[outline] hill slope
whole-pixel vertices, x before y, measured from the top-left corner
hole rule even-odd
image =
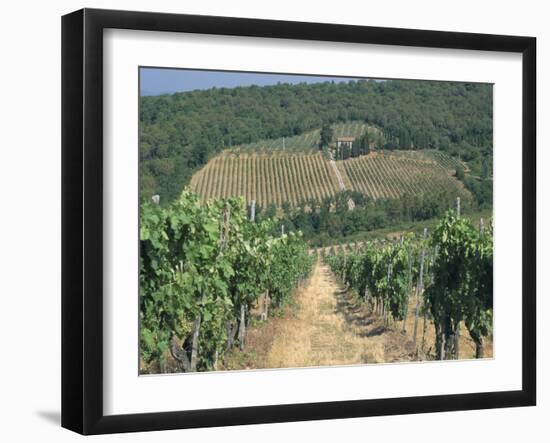
[[[289,84],[261,87],[219,88],[153,97],[140,97],[139,149],[140,153],[140,196],[147,198],[154,194],[161,194],[161,202],[167,202],[177,197],[194,172],[215,155],[228,148],[269,139],[298,136],[317,129],[324,125],[352,121],[360,121],[380,129],[385,139],[400,148],[411,144],[418,149],[435,148],[452,155],[459,155],[478,176],[483,168],[492,171],[492,85],[482,84],[397,80],[380,82],[365,80],[345,83]]]
[[[269,153],[238,153],[227,150],[215,157],[191,178],[191,187],[205,200],[217,197],[244,196],[248,202],[254,200],[263,207],[273,204],[280,207],[285,202],[291,205],[300,205],[309,200],[321,201],[325,197],[334,195],[341,190],[336,173],[324,155],[318,152],[308,154],[277,151]],[[469,194],[454,176],[454,171],[448,166],[453,164],[453,160],[444,154],[435,155],[430,151],[411,151],[406,153],[374,152],[368,155],[335,162],[346,189],[359,192],[375,200],[382,198],[397,198],[406,194],[413,195],[428,194],[447,189],[459,196],[465,196]]]

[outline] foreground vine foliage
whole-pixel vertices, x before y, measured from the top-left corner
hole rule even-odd
[[[479,230],[468,220],[449,211],[440,221],[430,238],[416,239],[411,233],[395,243],[383,242],[370,242],[354,253],[341,253],[325,257],[325,261],[348,287],[354,289],[375,312],[383,316],[385,325],[392,321],[402,321],[406,318],[409,299],[415,286],[417,301],[414,338],[416,342],[417,317],[420,311],[433,319],[436,338],[436,359],[458,359],[458,345],[461,324],[465,325],[476,346],[476,359],[484,356],[483,339],[491,333],[493,314],[493,234],[491,225],[485,228],[482,221]],[[423,291],[422,306],[419,305],[419,294]]]
[[[258,224],[248,220],[245,202],[240,198],[214,200],[202,205],[197,195],[185,189],[180,198],[165,208],[145,201],[140,210],[140,357],[145,368],[155,364],[162,373],[167,371],[167,357],[171,354],[178,363],[179,371],[186,372],[217,369],[220,363],[237,344],[243,350],[246,342],[246,327],[249,320],[251,307],[261,299],[264,319],[269,315],[268,305],[281,306],[287,301],[296,285],[309,274],[313,262],[299,231],[274,236],[276,220],[264,220]]]

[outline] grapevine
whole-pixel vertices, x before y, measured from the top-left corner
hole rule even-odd
[[[192,191],[185,190],[177,201],[164,208],[149,202],[142,203],[140,215],[140,357],[146,365],[157,363],[162,371],[170,354],[177,360],[181,371],[209,370],[217,368],[221,359],[237,344],[243,349],[251,307],[262,294],[269,293],[276,307],[284,304],[299,281],[307,276],[312,263],[300,234],[292,232],[281,236],[273,236],[275,220],[265,220],[258,224],[248,220],[244,199],[239,198],[211,200],[204,205]]]
[[[406,319],[410,295],[416,287],[416,298],[414,342],[416,335],[418,313],[422,310],[426,316],[428,312],[433,320],[436,337],[436,359],[458,359],[458,338],[461,324],[465,325],[476,346],[476,358],[483,358],[483,340],[491,333],[493,314],[493,271],[492,267],[493,253],[492,227],[476,229],[470,221],[449,211],[440,221],[429,239],[417,239],[411,234],[396,242],[368,242],[358,251],[350,253],[332,251],[325,259],[333,271],[348,288],[352,288],[372,310],[383,318],[385,326],[391,321],[402,321]],[[421,308],[419,298],[422,292],[423,304]],[[431,255],[431,265],[426,259]]]

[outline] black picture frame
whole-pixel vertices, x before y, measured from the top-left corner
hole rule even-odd
[[[62,426],[83,434],[96,434],[342,418],[524,406],[536,405],[536,38],[524,37],[401,29],[173,14],[85,9],[63,16],[62,21]],[[340,42],[522,53],[523,78],[522,119],[523,196],[522,269],[522,390],[512,391],[312,403],[105,416],[103,412],[103,344],[102,340],[103,312],[102,284],[103,248],[103,146],[103,31],[108,28]]]

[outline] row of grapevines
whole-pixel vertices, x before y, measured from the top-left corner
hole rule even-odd
[[[140,215],[140,356],[146,365],[156,364],[162,372],[170,351],[182,371],[208,370],[216,368],[219,362],[236,343],[243,347],[251,308],[261,295],[276,306],[282,305],[290,295],[296,284],[308,274],[312,263],[300,233],[272,236],[275,221],[269,220],[255,223],[248,220],[244,200],[239,198],[212,200],[203,205],[196,194],[185,189],[180,199],[164,208],[149,202],[142,203]]]
[[[468,219],[455,216],[451,211],[436,227],[431,239],[431,244],[436,252],[431,283],[426,290],[426,295],[436,328],[436,348],[439,359],[456,358],[458,352],[457,347],[460,324],[464,322],[472,338],[476,344],[476,358],[483,358],[483,337],[488,335],[492,327],[493,311],[493,237],[492,224],[486,230],[483,225],[477,230]]]
[[[403,320],[407,318],[408,301],[414,286],[423,290],[425,286],[423,310],[430,313],[434,323],[436,335],[436,355],[438,359],[450,359],[458,357],[458,337],[461,324],[465,324],[476,345],[476,357],[483,357],[483,338],[490,334],[492,326],[493,304],[493,279],[493,244],[492,227],[478,229],[468,219],[460,217],[449,211],[439,223],[430,238],[416,241],[412,235],[402,238],[401,242],[389,244],[367,243],[360,251],[349,254],[342,253],[324,258],[332,269],[349,287],[356,290],[375,311],[383,315],[386,324],[389,316],[395,320]]]
[[[413,243],[413,239],[409,236],[396,243],[378,244],[369,241],[359,252],[348,254],[343,253],[327,257],[326,260],[332,269],[346,284],[355,289],[374,310],[383,314],[386,322],[391,317],[395,320],[404,320],[407,313],[408,297],[411,290],[413,279],[417,278],[418,271],[416,264],[417,248]]]

